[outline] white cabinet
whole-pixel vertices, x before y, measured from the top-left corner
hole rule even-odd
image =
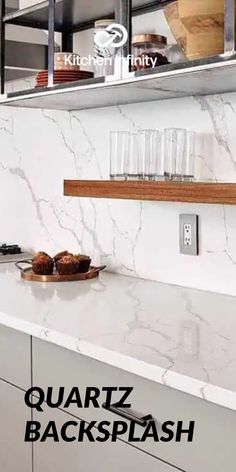
[[[143,471],[148,472],[175,472],[175,469],[148,455],[122,442],[111,443],[110,441],[104,443],[83,441],[82,443],[76,442],[71,443],[63,442],[56,443],[50,438],[45,442],[36,442],[34,445],[34,472],[66,472],[64,471],[73,472],[139,472]],[[77,421],[73,417],[59,410],[49,410],[44,408],[44,413],[35,413],[33,418],[41,423],[41,431],[44,431],[46,426],[49,421],[55,421],[58,431],[66,421]],[[76,428],[71,428],[70,433],[76,436]]]
[[[140,417],[151,414],[155,420],[160,432],[160,425],[167,421],[177,422],[182,420],[188,427],[190,421],[195,421],[195,432],[192,442],[187,442],[185,433],[181,442],[154,442],[152,437],[143,442],[135,445],[141,449],[173,465],[189,472],[222,472],[222,470],[231,470],[236,458],[235,448],[236,440],[236,413],[230,410],[218,406],[156,383],[149,381],[81,355],[38,340],[33,340],[34,378],[34,384],[46,390],[49,385],[55,387],[64,386],[67,393],[74,387],[78,385],[83,397],[86,387],[114,387],[129,386],[134,388],[130,398],[133,410],[137,412]],[[92,408],[82,409],[72,404],[69,412],[88,421],[95,420],[99,421],[106,420],[111,422],[119,420],[118,416],[101,408]],[[138,437],[142,436],[143,427],[137,427]],[[98,400],[100,404],[104,401],[104,397]],[[123,437],[127,441],[128,437]]]
[[[24,405],[24,392],[0,380],[0,472],[32,472],[32,445],[24,442],[24,438],[26,422],[30,421],[31,411]]]
[[[26,390],[31,387],[31,365],[30,363],[31,359],[30,336],[12,329],[0,325],[0,378],[9,382]]]

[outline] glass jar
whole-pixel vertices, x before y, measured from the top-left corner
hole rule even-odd
[[[132,70],[136,71],[153,68],[160,66],[165,65],[169,63],[167,57],[167,37],[155,34],[141,34],[143,35],[134,36],[132,42]]]
[[[114,72],[114,63],[116,52],[115,48],[111,44],[109,40],[109,35],[111,39],[114,34],[114,31],[108,31],[107,28],[114,23],[114,20],[108,19],[103,19],[95,22],[94,29],[94,49],[95,63],[94,76],[97,77],[112,75]]]

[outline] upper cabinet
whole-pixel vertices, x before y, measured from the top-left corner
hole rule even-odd
[[[98,2],[83,0],[49,0],[41,2],[33,0],[21,0],[18,8],[6,8],[8,3],[2,2],[0,14],[1,20],[1,94],[0,102],[5,105],[25,107],[70,110],[76,110],[194,95],[201,95],[236,91],[235,14],[235,0],[194,0],[194,4],[188,0],[171,1],[167,0],[102,0]],[[42,68],[44,57],[35,66],[27,67],[27,73],[32,78],[25,83],[11,85],[11,93],[8,86],[6,68],[9,58],[6,52],[6,31],[17,26],[32,31],[47,30],[48,52],[48,63]],[[17,76],[24,72],[26,64],[22,53],[22,68],[17,60]],[[59,56],[60,52],[75,54],[71,57]],[[110,66],[104,66],[101,61],[110,59]]]

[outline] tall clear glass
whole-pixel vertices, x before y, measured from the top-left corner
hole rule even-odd
[[[139,138],[139,134],[137,133],[130,133],[129,150],[128,174],[128,180],[143,180],[144,177],[145,163],[144,155],[140,153]]]
[[[144,176],[144,180],[164,180],[164,158],[162,137],[162,133],[158,130],[143,130],[139,132],[140,154],[142,156],[145,163]]]
[[[194,181],[194,167],[195,163],[194,154],[194,149],[195,135],[192,131],[188,131],[185,129],[176,129],[173,128],[169,129],[164,129],[164,151],[166,163],[165,166],[165,174],[167,180],[180,181]]]
[[[127,172],[129,159],[130,143],[130,133],[125,131],[111,131],[110,136],[110,180],[127,180]]]
[[[186,144],[185,155],[183,163],[183,181],[187,181],[191,182],[194,181],[195,175],[195,140],[196,136],[194,132],[190,131],[186,131]]]

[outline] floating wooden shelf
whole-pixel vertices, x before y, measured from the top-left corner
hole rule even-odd
[[[232,183],[187,183],[132,181],[126,182],[110,181],[64,180],[64,195],[69,196],[85,197],[90,198],[106,198],[121,199],[142,200],[159,201],[182,202],[194,203],[217,204],[228,204],[232,205],[236,204],[236,184]]]

